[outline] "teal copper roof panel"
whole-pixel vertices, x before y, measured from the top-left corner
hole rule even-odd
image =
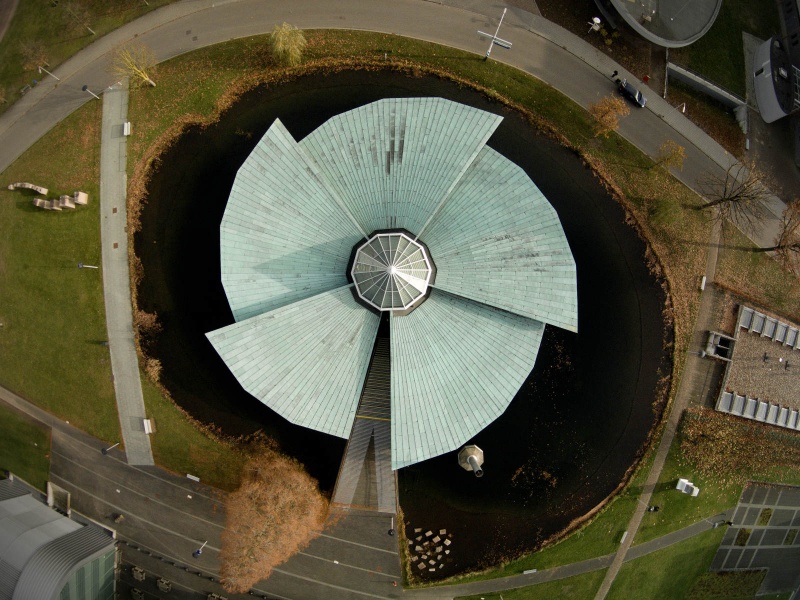
[[[221,225],[221,268],[223,285],[235,319],[239,321],[347,284],[346,271],[352,248],[364,235],[342,209],[310,159],[306,156],[280,121],[276,120],[260,141],[237,173]]]
[[[312,157],[336,194],[366,233],[389,228],[403,228],[416,234],[448,194],[502,120],[500,116],[439,98],[404,98],[381,100],[335,116],[300,142],[301,147]]]
[[[500,416],[514,397],[534,366],[544,328],[542,323],[465,299],[434,288],[426,302],[408,315],[391,319],[391,400],[392,422],[392,469],[398,469],[458,448]]]
[[[292,423],[344,438],[349,435],[378,329],[379,317],[356,302],[348,285],[282,307],[206,334],[211,343],[244,389]]]
[[[577,284],[575,263],[556,211],[522,169],[492,149],[485,147],[471,165],[419,238],[428,246],[437,269],[435,287],[480,302],[573,331],[577,331]]]

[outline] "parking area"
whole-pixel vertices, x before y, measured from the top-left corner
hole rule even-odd
[[[791,590],[800,583],[800,574],[797,569],[800,559],[800,487],[750,483],[744,490],[732,518],[732,524],[723,539],[709,570],[716,571],[768,569],[758,595]]]

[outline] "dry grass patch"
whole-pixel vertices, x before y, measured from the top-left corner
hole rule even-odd
[[[718,412],[708,408],[692,407],[685,412],[679,428],[679,435],[682,463],[692,467],[705,476],[713,479],[723,487],[742,487],[749,479],[791,484],[800,483],[800,474],[796,468],[800,463],[800,436],[789,430],[754,422]]]

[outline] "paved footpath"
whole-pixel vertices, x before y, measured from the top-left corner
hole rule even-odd
[[[487,41],[476,32],[494,26],[505,5],[497,1],[449,0],[448,5],[422,0],[340,0],[333,2],[298,0],[288,3],[273,0],[184,0],[157,10],[106,35],[60,66],[55,72],[62,82],[46,78],[0,117],[0,172],[42,135],[92,96],[81,90],[83,84],[98,92],[115,83],[108,69],[113,48],[134,38],[152,48],[159,61],[212,44],[270,31],[273,25],[286,21],[302,28],[348,28],[399,34],[483,54]],[[514,43],[512,51],[495,51],[492,56],[544,80],[583,107],[614,91],[609,75],[614,69],[633,82],[637,75],[625,71],[622,67],[575,35],[537,15],[511,7],[503,25],[504,37]],[[649,91],[647,108],[634,111],[621,122],[619,133],[650,156],[655,156],[662,143],[670,138],[687,149],[684,170],[674,174],[692,188],[705,172],[722,173],[735,159],[655,92]],[[772,217],[755,237],[760,246],[772,245],[784,204],[777,197],[770,202]]]
[[[103,96],[101,147],[100,211],[101,217],[101,238],[104,296],[111,364],[122,436],[128,463],[135,465],[154,465],[149,438],[144,429],[143,423],[146,416],[133,330],[128,255],[128,244],[126,210],[126,138],[123,133],[123,125],[127,117],[128,93],[127,81],[110,87]]]

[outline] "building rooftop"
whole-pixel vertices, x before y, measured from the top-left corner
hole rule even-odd
[[[409,98],[381,100],[333,117],[297,144],[278,120],[269,129],[237,173],[221,225],[221,276],[236,322],[206,336],[245,389],[289,421],[333,435],[349,438],[381,318],[356,300],[391,313],[391,463],[394,470],[458,448],[503,413],[534,366],[545,323],[577,332],[577,288],[575,263],[555,210],[522,170],[485,144],[502,117],[439,98]],[[348,282],[346,268],[355,252]]]
[[[642,0],[635,2],[628,0],[610,0],[611,4],[630,26],[647,40],[664,47],[679,47],[686,46],[698,40],[711,28],[720,10],[723,0]]]
[[[87,576],[103,588],[92,590],[95,598],[109,598],[113,597],[114,539],[104,531],[94,526],[84,526],[57,512],[35,498],[27,487],[12,479],[0,480],[0,598],[20,600],[53,600],[69,596],[69,589],[66,596],[62,591],[82,566],[99,558],[103,564]],[[101,566],[106,572],[100,574]],[[102,586],[103,581],[111,584]],[[86,574],[80,580],[85,581]]]
[[[357,249],[351,273],[359,297],[373,307],[381,311],[388,310],[406,310],[422,301],[427,291],[433,271],[425,248],[406,234],[400,232],[375,234]]]

